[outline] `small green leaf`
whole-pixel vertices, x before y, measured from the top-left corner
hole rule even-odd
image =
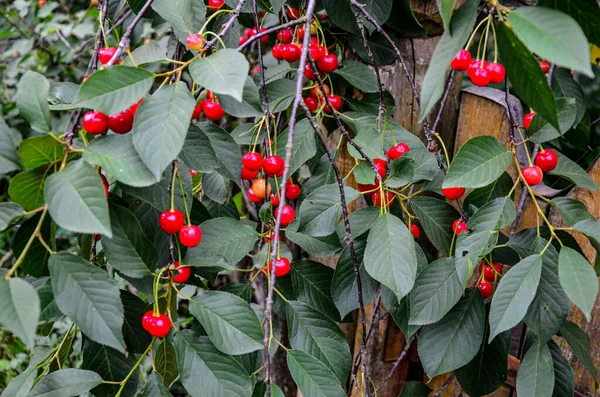
[[[144,65],[150,63],[162,61],[167,57],[167,50],[168,52],[167,43],[162,39],[160,44],[153,40],[146,44],[138,47],[131,52],[131,56],[136,65]],[[133,62],[131,61],[130,57],[125,57],[125,66],[133,66]]]
[[[219,96],[219,102],[226,114],[240,118],[259,117],[263,115],[262,107],[262,103],[259,98],[259,92],[258,88],[251,77],[247,76],[244,85],[242,97],[243,97],[241,102],[235,98],[223,94]],[[271,108],[272,113],[277,112]]]
[[[167,339],[163,339],[156,349],[155,358],[155,365],[157,374],[159,374],[161,378],[161,382],[165,387],[169,387],[177,378],[179,375],[177,357],[175,349],[171,343]]]
[[[49,110],[48,101],[49,84],[44,76],[34,71],[28,70],[21,78],[17,86],[17,91],[15,100],[18,109],[25,119],[30,123],[32,128],[37,131],[42,133],[46,133],[52,131],[52,121]]]
[[[553,171],[549,171],[551,175],[556,175],[564,177],[577,185],[583,188],[594,191],[598,191],[598,184],[589,176],[587,172],[576,163],[561,153],[557,152],[557,155],[559,159],[557,167]]]
[[[362,63],[354,61],[346,60],[340,68],[336,69],[334,73],[342,77],[353,86],[362,91],[369,93],[378,92],[379,90],[376,77],[374,71],[372,70],[366,65]]]
[[[514,220],[516,216],[516,210],[512,199],[505,197],[492,200],[480,208],[468,221],[467,225],[470,230],[480,231],[489,230],[499,230],[511,224]]]
[[[459,218],[459,214],[457,210],[445,201],[429,197],[416,197],[410,200],[410,206],[419,220],[422,227],[425,233],[433,245],[437,249],[445,255],[449,254],[451,242],[453,238],[452,223]]]
[[[416,167],[416,161],[413,159],[408,157],[402,156],[401,158],[393,160],[390,165],[390,172],[388,177],[386,181],[387,186],[391,188],[398,188],[404,186],[413,181],[414,176]]]
[[[19,147],[19,156],[24,166],[29,169],[34,169],[45,164],[50,163],[62,158],[64,154],[64,146],[50,136],[46,135],[47,136],[41,136],[29,138],[22,141]]]
[[[334,270],[321,263],[307,260],[292,262],[291,269],[291,277],[298,300],[305,303],[336,321],[340,321],[340,317],[331,295],[330,286],[333,278]]]
[[[0,231],[3,231],[9,227],[14,219],[20,217],[25,212],[22,207],[15,203],[11,202],[0,203]]]
[[[214,53],[208,57],[195,59],[189,66],[189,70],[195,82],[218,95],[221,94],[228,95],[242,102],[244,85],[249,71],[249,64],[245,56],[239,52],[233,49],[224,49]]]
[[[287,350],[287,362],[290,372],[303,396],[308,397],[344,397],[346,394],[330,369],[315,357],[301,350]]]
[[[372,159],[377,158],[385,158],[385,154],[383,150],[383,137],[378,131],[373,120],[373,124],[361,125],[357,125],[356,130],[356,134],[353,140],[362,150],[366,155]],[[356,159],[361,160],[363,159],[362,155],[351,145],[348,142],[347,148],[350,155]]]
[[[126,356],[121,352],[86,339],[83,345],[83,362],[80,367],[83,369],[93,371],[102,377],[104,381],[120,382],[127,377],[130,371],[134,368],[136,361],[135,356],[131,354]],[[135,396],[139,380],[139,376],[136,370],[131,376],[122,391],[121,395],[126,396]],[[92,392],[95,395],[116,395],[121,385],[113,384],[102,383],[102,384],[94,388]]]
[[[576,324],[567,320],[563,325],[560,330],[561,335],[563,336],[577,357],[586,368],[592,376],[596,384],[598,375],[597,369],[593,359],[592,358],[590,352],[591,352],[590,339],[588,335]]]
[[[34,170],[21,172],[11,179],[9,184],[8,193],[12,200],[23,207],[25,210],[30,211],[38,208],[45,203],[44,192],[44,188],[47,177],[54,171],[54,167],[49,164],[40,167]]]
[[[517,392],[519,395],[535,397],[547,397],[552,396],[555,377],[553,361],[549,348],[546,344],[536,341],[534,345],[530,347],[522,361],[517,377]]]
[[[450,25],[452,14],[456,4],[456,0],[437,0],[437,4],[441,15],[445,31],[447,31],[450,36],[451,34],[450,29]]]
[[[565,246],[560,249],[559,265],[558,269],[559,273],[560,283],[566,293],[573,302],[576,305],[582,310],[588,322],[591,321],[591,314],[598,294],[599,286],[595,271],[586,258],[573,249]]]
[[[76,369],[63,369],[49,374],[42,378],[40,381],[27,396],[30,397],[75,397],[86,393],[98,385],[102,383],[102,378],[96,373],[92,371]]]
[[[20,267],[33,277],[38,277],[48,276],[48,260],[50,256],[49,252],[40,241],[39,239],[34,238],[31,243]],[[41,213],[37,213],[28,219],[24,220],[15,233],[12,247],[15,257],[19,257],[24,251],[31,236],[35,233],[41,218]],[[39,231],[42,238],[47,242],[51,242],[54,238],[54,226],[52,220],[46,215]]]
[[[17,170],[21,168],[21,163],[17,151],[17,147],[21,141],[21,135],[16,130],[9,127],[3,119],[0,119],[0,174],[8,173]]]
[[[554,126],[553,126],[540,116],[534,117],[529,128],[527,130],[527,134],[534,143],[544,143],[563,136],[574,124],[577,116],[577,108],[575,98],[556,98],[557,114],[560,130],[556,130]]]
[[[575,99],[576,105],[576,117],[573,126],[577,126],[584,118],[586,111],[586,102],[585,95],[581,86],[572,76],[569,70],[559,68],[555,68],[553,75],[552,88],[557,98],[563,97]]]
[[[421,327],[421,326],[408,325],[410,307],[410,295],[406,296],[399,301],[396,298],[396,296],[391,290],[382,285],[381,290],[382,302],[392,318],[404,335],[407,340],[411,338]]]
[[[552,202],[557,209],[561,217],[564,222],[570,225],[574,225],[580,221],[587,220],[596,220],[587,210],[584,204],[580,201],[571,198],[565,197],[558,197],[553,199],[552,198]]]
[[[475,189],[468,194],[463,203],[464,208],[467,209],[472,205],[475,207],[480,208],[490,201],[497,198],[506,197],[510,191],[513,185],[513,181],[510,175],[505,172],[497,180],[486,186]]]
[[[153,372],[148,378],[142,392],[142,397],[172,397],[172,395],[167,388],[164,386],[162,377],[156,372]]]
[[[140,354],[144,353],[147,347],[150,343],[153,337],[145,331],[142,325],[142,317],[148,310],[145,302],[138,297],[129,292],[124,290],[120,290],[120,298],[123,305],[124,313],[124,317],[123,334],[129,353],[135,353]],[[154,280],[154,278],[150,276],[149,280]]]
[[[0,312],[0,324],[22,340],[30,349],[34,347],[35,338],[40,312],[40,303],[38,295],[36,291],[29,283],[22,279],[18,278],[12,278],[8,280],[0,280],[0,301],[3,302],[3,308]]]
[[[415,381],[406,381],[403,385],[401,393],[399,397],[428,397],[432,390],[428,386],[423,383]]]
[[[455,261],[458,277],[464,288],[472,275],[480,257],[487,254],[492,251],[498,239],[498,232],[491,232],[487,230],[475,232],[467,235],[465,233],[461,233],[456,240]]]

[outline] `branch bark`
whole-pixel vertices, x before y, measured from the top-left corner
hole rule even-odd
[[[154,0],[147,0],[143,7],[140,10],[132,22],[128,27],[122,37],[118,45],[116,52],[106,65],[107,66],[112,66],[121,56],[125,48],[129,43],[129,39],[135,27],[139,22],[145,13],[150,7],[153,1]]]
[[[256,34],[256,35],[252,36],[243,44],[238,47],[236,50],[241,51],[254,42],[259,39],[263,37],[272,33],[280,31],[280,30],[299,25],[306,21],[306,16],[280,25],[278,25],[270,28]]]

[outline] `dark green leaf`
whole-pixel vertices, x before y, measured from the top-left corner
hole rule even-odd
[[[21,141],[21,135],[15,130],[9,127],[3,119],[0,119],[0,174],[4,174],[21,168],[21,164],[17,152],[17,147]]]
[[[37,131],[42,133],[46,133],[52,131],[52,122],[47,101],[49,89],[49,84],[44,76],[34,71],[28,70],[21,78],[17,86],[17,91],[15,100],[17,107],[24,118],[30,123],[32,128]]]
[[[477,208],[481,207],[490,201],[498,198],[507,196],[513,185],[513,181],[510,175],[505,172],[496,180],[487,186],[475,189],[468,194],[463,203],[464,209],[470,208],[471,204]]]
[[[131,354],[126,357],[123,353],[106,346],[88,340],[85,341],[83,348],[83,358],[82,369],[93,371],[102,377],[104,381],[120,382],[125,379],[136,363],[136,358]],[[136,394],[139,378],[136,370],[129,379],[120,395],[124,397],[134,397]],[[92,394],[105,396],[116,395],[120,387],[119,385],[103,383],[93,389]]]
[[[312,237],[302,233],[298,232],[298,227],[300,224],[299,220],[297,219],[288,226],[286,232],[286,237],[291,241],[297,244],[310,255],[317,257],[326,257],[335,255],[341,248],[338,237],[334,234],[324,237]],[[307,186],[303,185],[303,189]]]
[[[391,188],[398,188],[404,186],[413,181],[415,172],[416,164],[415,160],[406,156],[402,156],[401,158],[392,161],[390,165],[390,173],[386,181],[387,186]]]
[[[22,141],[19,147],[19,156],[24,166],[29,169],[34,169],[42,165],[53,162],[63,157],[64,153],[64,146],[50,136],[46,135],[47,136],[41,136],[29,138]]]
[[[406,296],[399,301],[397,300],[395,295],[391,290],[384,286],[381,286],[381,295],[383,303],[389,313],[404,335],[406,340],[410,339],[420,328],[420,326],[408,325],[410,306],[410,295]]]
[[[205,58],[199,58],[194,60],[189,66],[189,70],[195,82],[218,95],[219,94],[228,95],[239,101],[242,101],[244,85],[249,71],[249,64],[245,56],[239,52],[233,49],[223,49]]]
[[[330,184],[318,188],[312,192],[303,200],[299,210],[299,220],[301,224],[299,231],[307,235],[314,237],[323,237],[328,236],[335,232],[336,227],[342,214],[341,200],[339,186],[336,184]],[[344,192],[347,205],[359,197],[359,193],[352,188],[345,186]]]
[[[399,397],[428,397],[432,390],[428,386],[423,383],[415,381],[406,381],[403,385],[401,393]]]
[[[552,397],[572,397],[574,394],[574,372],[572,367],[563,355],[559,346],[553,341],[549,341],[548,344],[553,362],[555,377],[555,382]]]
[[[159,374],[154,372],[149,376],[142,393],[142,397],[172,397],[172,395],[167,388],[163,385],[163,380]]]
[[[281,112],[286,110],[293,102],[295,91],[295,81],[283,78],[269,82],[266,87],[268,92],[269,106],[272,112]],[[261,105],[263,100],[263,92],[260,90]],[[284,153],[283,151],[279,153]]]
[[[596,220],[587,210],[584,204],[580,201],[571,198],[565,197],[558,197],[553,199],[552,198],[552,202],[557,209],[561,217],[564,222],[570,225],[575,225],[577,222],[585,220]]]
[[[573,249],[566,247],[561,247],[558,270],[561,285],[565,292],[573,302],[576,305],[582,310],[588,322],[591,321],[591,314],[595,303],[599,288],[598,281],[595,271],[586,258]]]
[[[470,230],[480,231],[489,230],[499,230],[511,224],[514,220],[516,216],[516,211],[512,198],[502,197],[493,200],[482,206],[469,220],[467,225]]]
[[[548,346],[544,343],[536,341],[534,345],[530,347],[522,361],[518,374],[516,388],[519,395],[535,397],[548,397],[552,396],[555,378],[553,360]]]
[[[301,165],[315,156],[317,151],[314,131],[307,120],[305,119],[298,122],[296,125],[293,138],[292,155],[290,166],[289,175],[293,174],[299,169]],[[277,138],[277,153],[282,157],[286,152],[285,148],[288,138],[289,129],[285,129]]]
[[[564,177],[577,185],[583,188],[594,191],[598,191],[598,185],[595,181],[591,179],[587,172],[576,163],[561,153],[557,152],[558,159],[559,158],[557,167],[552,171],[550,171],[550,174]]]
[[[416,197],[410,200],[410,206],[419,220],[422,227],[428,238],[434,246],[437,249],[445,255],[449,254],[451,242],[453,238],[452,223],[459,218],[459,214],[457,210],[445,201],[429,197]]]
[[[236,295],[243,299],[250,304],[254,291],[252,284],[249,280],[240,280],[238,281],[232,282],[223,286],[219,288],[219,291],[226,292]]]
[[[308,397],[344,397],[346,394],[330,369],[315,357],[301,350],[287,350],[287,363],[290,371],[303,396]]]
[[[450,28],[450,24],[453,11],[455,7],[456,0],[437,0],[437,4],[442,18],[445,31],[447,31],[450,36],[451,33]]]
[[[241,102],[235,98],[223,94],[219,96],[219,102],[227,114],[238,118],[255,117],[263,116],[262,103],[259,99],[259,92],[257,87],[253,80],[248,75],[244,84],[242,97],[243,97]],[[276,112],[272,108],[271,112]]]
[[[145,303],[141,299],[129,292],[121,289],[120,296],[124,311],[124,317],[123,334],[128,350],[128,352],[140,354],[144,352],[152,339],[151,335],[142,327],[142,316],[148,311]],[[150,280],[154,280],[152,276]]]
[[[552,88],[557,97],[566,97],[575,99],[577,111],[575,121],[573,125],[576,126],[581,122],[584,117],[586,110],[586,102],[585,95],[582,88],[579,84],[571,75],[569,70],[559,68],[555,68],[553,75]]]
[[[455,261],[458,277],[464,288],[472,275],[475,268],[479,261],[479,257],[487,254],[492,251],[498,239],[498,232],[491,232],[486,230],[477,232],[469,234],[461,233],[456,240]]]
[[[556,98],[557,114],[560,130],[556,130],[554,126],[549,123],[540,116],[534,117],[529,128],[527,130],[527,134],[534,143],[544,143],[563,136],[574,124],[577,114],[577,108],[575,98],[569,98],[559,97],[561,98]]]
[[[3,302],[3,308],[0,312],[0,323],[16,336],[22,340],[29,348],[33,348],[40,312],[40,301],[37,292],[29,283],[22,279],[18,278],[12,278],[8,280],[0,280],[0,301]]]
[[[568,14],[577,21],[583,31],[591,43],[600,46],[600,9],[596,1],[592,0],[538,0],[538,5],[554,8]]]
[[[566,321],[563,325],[560,330],[561,335],[563,336],[577,357],[590,373],[595,380],[597,379],[598,375],[596,366],[590,354],[591,351],[590,340],[589,336],[576,324],[569,321]]]
[[[367,233],[375,222],[379,217],[379,208],[375,207],[364,207],[352,212],[349,216],[349,220],[351,228],[351,236],[355,239]],[[336,228],[336,233],[342,242],[345,237],[345,224],[342,219]]]
[[[46,165],[30,171],[21,172],[11,179],[9,184],[8,193],[12,200],[20,205],[26,210],[30,211],[38,208],[45,203],[44,194],[44,187],[46,179],[55,169],[50,165]]]
[[[156,349],[155,356],[155,366],[157,374],[159,374],[161,378],[161,382],[165,387],[169,387],[177,378],[179,375],[177,357],[175,349],[171,343],[167,339],[163,339]]]
[[[336,321],[340,321],[340,316],[332,298],[330,287],[333,278],[334,270],[321,263],[307,260],[292,262],[291,271],[291,276],[295,291],[298,300],[305,303]]]
[[[47,265],[50,255],[48,251],[42,244],[39,239],[35,238],[31,243],[21,265],[24,270],[30,275],[36,277],[46,276],[49,274]],[[13,241],[13,251],[16,257],[20,256],[24,252],[30,237],[34,234],[40,220],[41,214],[36,214],[22,223],[15,234]],[[45,217],[40,229],[41,237],[49,244],[53,238],[53,225],[50,217]]]
[[[366,65],[362,63],[354,61],[346,60],[340,68],[336,69],[335,74],[336,74],[342,77],[352,85],[362,91],[369,93],[378,92],[379,90],[375,73]]]
[[[75,397],[85,393],[102,383],[102,378],[96,373],[88,370],[72,369],[63,369],[49,374],[44,377],[40,381],[27,396],[30,397]]]
[[[167,57],[167,43],[162,39],[160,43],[152,40],[147,44],[142,45],[138,47],[131,52],[131,56],[136,65],[144,65],[150,63],[162,61]],[[125,66],[131,66],[134,64],[129,57],[125,57]]]
[[[14,219],[19,217],[25,213],[22,207],[15,203],[9,202],[0,203],[0,231],[3,231],[9,227]]]

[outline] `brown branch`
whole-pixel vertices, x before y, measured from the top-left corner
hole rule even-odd
[[[455,378],[455,374],[453,372],[453,374],[449,376],[445,383],[442,387],[433,397],[441,397],[442,395],[445,391],[448,388]]]
[[[391,378],[399,365],[406,356],[416,338],[416,335],[413,335],[410,339],[405,345],[400,355],[394,363],[388,374],[376,388],[377,391],[387,383]]]
[[[223,27],[223,28],[216,38],[215,37],[209,41],[205,44],[204,48],[212,48],[215,44],[217,42],[218,38],[222,38],[226,33],[233,25],[235,21],[238,17],[244,4],[245,4],[246,0],[239,0],[238,3],[231,13],[231,17]]]
[[[439,109],[436,118],[432,127],[432,131],[434,131],[435,132],[439,122],[440,121],[443,110],[452,85],[454,81],[455,73],[456,72],[453,68],[450,74],[445,91],[441,100]]]
[[[252,36],[243,44],[238,47],[236,50],[241,51],[252,43],[259,39],[272,33],[277,32],[281,30],[299,25],[306,21],[306,17],[301,17],[301,18],[279,25],[270,28],[256,34]],[[259,26],[258,24],[255,26]]]
[[[118,45],[116,52],[106,65],[106,66],[110,66],[114,64],[121,56],[125,48],[129,43],[129,39],[135,27],[139,22],[145,13],[150,7],[153,1],[154,0],[147,0],[134,19],[128,27],[122,37]]]

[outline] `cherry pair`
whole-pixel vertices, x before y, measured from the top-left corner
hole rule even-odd
[[[109,116],[99,111],[90,111],[85,113],[82,118],[82,126],[89,134],[96,135],[104,134],[109,129],[118,134],[126,134],[132,130],[135,114],[139,106],[144,98],[142,98],[123,112],[122,112]],[[83,81],[84,81],[90,76],[86,76]]]
[[[171,234],[179,233],[179,242],[186,247],[194,247],[198,245],[202,238],[202,231],[197,225],[185,225],[184,217],[181,211],[177,209],[163,211],[159,218],[159,225],[164,232]]]
[[[535,156],[535,165],[525,167],[521,170],[524,181],[530,186],[534,186],[542,182],[544,172],[549,172],[555,169],[558,164],[558,157],[555,151],[551,149],[543,149]]]
[[[490,63],[484,60],[472,60],[471,54],[467,50],[461,49],[451,62],[451,66],[454,70],[467,72],[468,77],[470,77],[473,83],[478,86],[486,86],[491,83],[494,84],[499,84],[505,79],[505,68],[499,63],[494,62]]]
[[[208,119],[215,121],[219,120],[226,114],[219,102],[218,98],[211,91],[207,91],[206,98],[200,101],[195,107],[191,117],[192,120],[198,119],[203,112]]]
[[[239,42],[240,46],[246,43],[250,37],[252,37],[256,35],[260,32],[262,32],[266,31],[266,28],[262,27],[258,29],[255,27],[253,28],[248,28],[244,30],[244,34],[240,37]],[[261,42],[265,42],[268,41],[268,35],[265,35],[260,38]]]
[[[276,155],[269,156],[263,159],[262,155],[256,152],[246,152],[242,158],[242,178],[246,180],[252,179],[257,175],[259,170],[262,168],[267,175],[271,177],[280,177],[283,173],[285,164],[283,159]]]

